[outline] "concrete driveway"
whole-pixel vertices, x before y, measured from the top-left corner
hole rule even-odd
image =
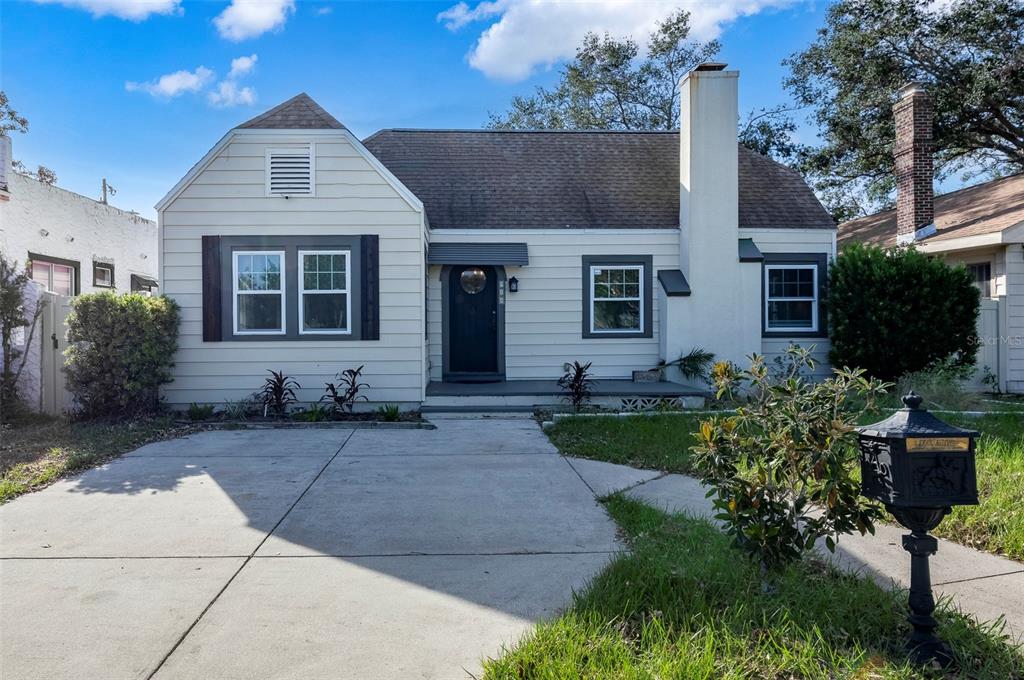
[[[535,620],[553,615],[620,549],[614,525],[596,502],[590,488],[531,421],[523,419],[437,420],[438,430],[252,430],[211,432],[149,445],[106,465],[0,507],[0,677],[29,678],[459,678],[479,673],[480,660],[515,642]]]

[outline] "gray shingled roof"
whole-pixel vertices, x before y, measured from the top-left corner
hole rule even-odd
[[[344,129],[344,125],[328,113],[305,93],[300,93],[294,97],[238,126],[238,128],[284,129]]]
[[[674,132],[427,130],[381,130],[363,141],[367,148],[424,203],[431,228],[517,229],[525,228],[677,228],[679,208],[679,134]],[[740,227],[836,228],[832,220],[798,173],[741,146],[739,150],[739,223]]]

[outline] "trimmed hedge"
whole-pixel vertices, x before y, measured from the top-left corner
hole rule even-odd
[[[940,260],[909,248],[888,250],[857,244],[845,248],[830,269],[829,290],[830,361],[833,365],[863,368],[872,377],[892,382],[906,373],[916,372],[942,362],[955,367],[968,367],[974,364],[977,352],[976,321],[979,310],[979,294],[968,271],[962,266],[952,267]]]
[[[72,310],[67,320],[69,347],[65,352],[66,360],[67,387],[75,396],[81,415],[88,417],[125,417],[155,411],[159,404],[158,386],[171,381],[171,369],[176,351],[179,320],[179,306],[172,300],[163,296],[153,297],[136,294],[117,295],[112,291],[78,296],[72,303]]]

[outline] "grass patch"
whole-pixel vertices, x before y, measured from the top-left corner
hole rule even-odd
[[[692,472],[690,448],[696,443],[692,433],[699,427],[700,418],[695,415],[662,414],[621,417],[592,417],[560,418],[546,431],[553,444],[565,455],[676,473]]]
[[[45,486],[68,474],[91,467],[121,455],[149,442],[182,436],[191,432],[195,428],[175,424],[173,415],[119,422],[69,422],[64,419],[35,417],[10,425],[3,425],[0,441],[0,503],[6,502],[22,494]]]
[[[671,516],[622,496],[611,496],[606,506],[628,537],[633,552],[617,558],[578,595],[568,613],[540,625],[514,648],[485,663],[486,679],[651,678],[938,678],[946,675],[912,668],[901,649],[908,630],[905,592],[895,593],[883,589],[869,579],[842,574],[819,563],[809,562],[789,567],[779,574],[776,594],[764,595],[757,570],[711,524],[679,515]],[[1000,624],[980,625],[943,602],[937,614],[944,638],[954,646],[963,678],[1021,679],[1024,655],[1005,638]]]
[[[982,550],[1001,554],[1024,561],[1024,415],[989,415],[974,417],[941,414],[941,419],[957,426],[978,430],[982,435],[978,442],[976,460],[980,505],[956,507],[934,533],[939,536]],[[643,415],[626,417],[588,417],[559,419],[547,432],[557,448],[566,455],[677,473],[692,473],[690,447],[695,443],[694,436],[703,415]],[[862,424],[879,420],[891,414],[890,410],[864,415]]]

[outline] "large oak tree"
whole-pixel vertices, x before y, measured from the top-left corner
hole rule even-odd
[[[950,4],[924,0],[846,0],[829,7],[825,24],[810,47],[785,60],[790,72],[784,83],[800,107],[806,107],[820,134],[820,143],[804,149],[800,165],[839,219],[872,211],[891,202],[893,186],[893,148],[895,131],[892,109],[898,90],[909,81],[923,82],[935,99],[935,170],[939,179],[955,173],[997,175],[1024,171],[1024,4],[1019,0],[956,0]]]

